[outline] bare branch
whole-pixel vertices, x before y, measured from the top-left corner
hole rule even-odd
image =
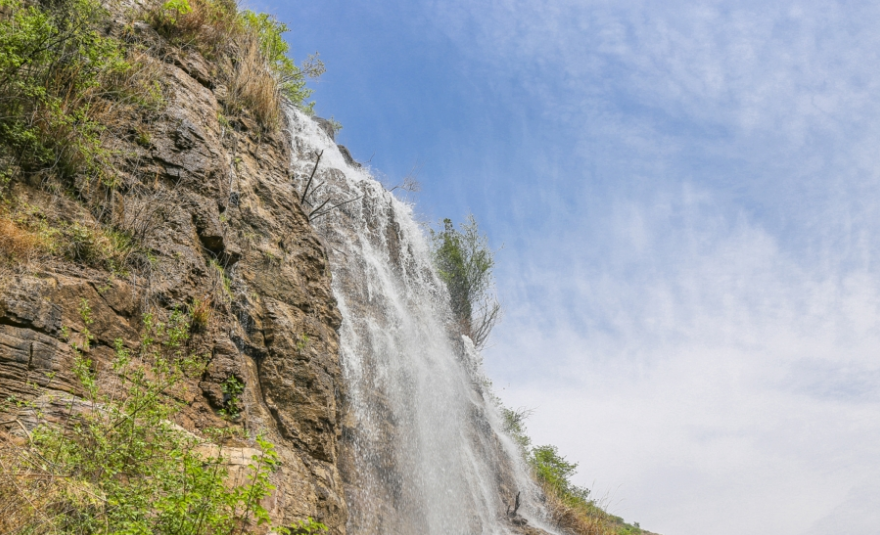
[[[362,195],[355,198],[353,198],[333,206],[315,215],[313,211],[309,218],[309,222],[317,218],[327,214],[334,210],[352,202],[354,202],[362,198],[364,196]]]
[[[323,154],[323,150],[318,153],[318,154],[312,171],[309,180],[301,197],[300,202],[304,203],[315,175],[320,161]]]

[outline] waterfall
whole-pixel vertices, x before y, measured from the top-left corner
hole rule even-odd
[[[347,158],[319,125],[295,109],[288,111],[297,192],[302,193],[319,152],[322,156],[311,187],[309,211],[329,199],[326,207],[350,201],[313,222],[327,249],[333,278],[333,291],[343,318],[340,336],[340,356],[345,384],[345,415],[340,460],[349,508],[348,534],[355,535],[446,535],[518,533],[505,512],[519,491],[523,502],[519,512],[533,525],[543,526],[537,491],[512,440],[502,430],[502,422],[481,368],[480,357],[468,339],[455,335],[445,289],[432,267],[430,245],[410,206],[389,193],[367,170]]]

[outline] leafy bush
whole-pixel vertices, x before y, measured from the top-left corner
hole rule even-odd
[[[461,230],[456,229],[450,219],[443,220],[443,231],[432,232],[434,247],[434,261],[439,275],[445,283],[449,293],[452,312],[459,324],[461,332],[471,338],[477,348],[482,347],[490,334],[491,330],[500,318],[501,308],[492,294],[493,283],[492,270],[494,266],[494,260],[486,237],[480,234],[477,224],[473,216],[469,216],[467,222],[461,225]]]
[[[13,535],[85,534],[222,535],[250,532],[253,526],[271,522],[260,502],[274,490],[269,478],[280,462],[272,444],[257,435],[258,454],[253,456],[246,478],[231,479],[223,449],[174,425],[171,420],[179,410],[185,389],[183,378],[201,373],[203,360],[184,351],[189,331],[189,316],[179,311],[173,312],[167,322],[159,322],[151,315],[144,316],[144,331],[136,348],[126,348],[121,340],[116,340],[116,355],[112,364],[113,378],[104,386],[91,361],[91,311],[87,302],[83,300],[80,310],[85,327],[73,345],[75,352],[74,371],[84,399],[68,399],[64,425],[45,421],[30,433],[29,441],[23,446],[4,444],[0,451],[0,531]],[[290,533],[287,528],[268,526],[278,533]],[[40,404],[31,407],[39,412]]]
[[[514,410],[500,405],[504,425],[504,429],[513,439],[520,449],[524,457],[528,457],[531,439],[526,433],[525,420],[532,412],[532,410],[526,409]]]
[[[532,449],[528,460],[533,468],[536,477],[546,489],[551,488],[556,495],[570,505],[588,505],[590,490],[584,487],[575,486],[569,478],[576,473],[577,463],[569,463],[564,457],[560,455],[556,446],[550,445],[536,447]]]
[[[282,36],[290,30],[286,24],[265,13],[256,13],[247,9],[241,15],[245,27],[256,37],[261,55],[263,59],[277,80],[281,93],[293,103],[299,105],[310,111],[315,103],[304,104],[307,98],[312,94],[312,90],[306,87],[306,78],[316,78],[323,74],[325,70],[323,63],[317,59],[317,55],[310,56],[300,70],[289,56],[289,46]]]
[[[78,97],[99,85],[101,75],[107,70],[117,68],[121,59],[115,46],[92,28],[102,14],[97,3],[86,0],[66,0],[47,5],[25,3],[21,0],[0,0],[0,142],[16,163],[29,169],[46,166],[59,166],[62,171],[71,172],[82,166],[91,167],[98,151],[101,127],[88,117],[88,105]]]
[[[237,418],[241,413],[242,409],[240,396],[244,391],[244,383],[234,375],[230,375],[221,385],[221,390],[224,395],[223,407],[220,411],[221,415],[233,419]]]
[[[55,172],[65,177],[83,173],[113,182],[106,172],[106,153],[102,141],[110,121],[106,114],[120,114],[119,108],[156,102],[160,97],[153,82],[136,74],[142,63],[128,61],[125,47],[116,39],[102,35],[98,30],[107,16],[97,0],[0,0],[0,164],[26,172]],[[138,98],[129,98],[131,93],[139,93]],[[127,106],[118,106],[123,100]]]

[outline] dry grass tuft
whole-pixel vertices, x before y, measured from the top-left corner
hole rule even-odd
[[[90,116],[105,129],[106,133],[112,135],[130,131],[132,117],[136,114],[157,111],[164,103],[162,88],[159,82],[163,75],[163,67],[161,62],[143,51],[135,49],[128,53],[126,59],[127,65],[107,73],[102,77],[101,87],[82,94],[91,102]]]
[[[276,78],[266,65],[260,50],[259,43],[253,37],[249,36],[243,39],[243,44],[229,80],[229,98],[226,104],[234,108],[245,108],[251,110],[259,122],[268,129],[273,130],[279,127],[281,120],[281,103],[282,97],[280,87]]]
[[[44,238],[38,234],[22,228],[9,218],[4,217],[0,217],[0,255],[9,261],[25,262],[43,250],[46,244]]]
[[[544,483],[542,489],[545,499],[545,507],[555,527],[573,535],[626,535],[642,533],[649,535],[649,533],[624,523],[620,518],[608,513],[602,505],[593,501],[571,501],[560,495],[556,489],[551,485]]]
[[[243,28],[237,16],[238,8],[236,0],[189,0],[186,5],[189,9],[181,9],[182,3],[167,2],[156,5],[148,15],[148,20],[154,28],[176,45],[182,48],[198,51],[208,59],[216,59],[220,56],[231,52],[235,38],[243,33]]]
[[[286,31],[286,26],[271,19],[248,18],[249,11],[240,12],[236,0],[172,0],[159,5],[148,14],[149,23],[173,44],[183,49],[197,52],[219,67],[214,75],[219,84],[225,86],[228,91],[223,103],[227,109],[223,113],[235,113],[248,109],[262,127],[271,131],[277,130],[282,122],[281,105],[285,95],[285,88],[295,88],[293,100],[307,97],[310,92],[294,81],[303,77],[289,59],[280,59],[283,55],[276,51],[274,58],[266,42]],[[324,65],[317,61],[311,68],[309,76],[319,76]]]
[[[209,296],[203,299],[195,299],[189,307],[189,313],[191,320],[190,327],[193,332],[202,332],[206,330],[212,315],[212,300]]]
[[[1,437],[0,442],[0,533],[25,533],[39,535],[59,532],[57,518],[67,510],[92,506],[96,503],[96,497],[86,483],[63,477],[59,477],[46,469],[46,461],[26,447],[17,445],[7,437]]]

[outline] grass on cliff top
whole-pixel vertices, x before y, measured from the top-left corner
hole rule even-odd
[[[289,46],[282,37],[289,30],[288,26],[270,15],[249,10],[240,10],[235,0],[168,0],[148,13],[148,19],[157,31],[178,47],[198,52],[219,67],[217,74],[229,91],[225,104],[234,111],[237,107],[250,109],[265,127],[276,128],[281,122],[281,103],[284,98],[311,114],[314,103],[305,103],[313,91],[306,86],[307,78],[318,78],[324,71],[323,63],[312,55],[299,68],[290,57]]]
[[[227,90],[217,93],[225,116],[250,113],[266,129],[277,129],[281,121],[281,102],[285,99],[309,111],[307,80],[324,72],[321,62],[311,57],[299,68],[293,62],[283,35],[288,27],[271,16],[240,9],[234,0],[170,0],[148,9],[131,10],[114,22],[99,0],[0,0],[0,232],[0,262],[6,265],[19,264],[53,255],[82,265],[122,274],[150,262],[151,256],[142,246],[144,227],[153,224],[151,210],[139,221],[129,221],[132,210],[115,218],[113,193],[117,188],[127,192],[127,207],[133,194],[120,177],[127,176],[136,145],[149,147],[148,126],[165,106],[167,89],[162,84],[164,54],[200,54],[207,58],[213,81]],[[13,199],[12,193],[21,182],[57,197],[60,192],[77,201],[81,208],[62,213],[37,215],[23,202]],[[137,21],[148,21],[173,47],[167,47],[137,29]]]
[[[158,110],[163,104],[162,87],[156,79],[161,74],[160,59],[134,34],[132,23],[145,18],[177,48],[201,53],[211,64],[219,82],[227,87],[226,116],[247,108],[265,128],[274,129],[280,125],[280,104],[285,98],[304,109],[311,109],[306,79],[323,74],[323,63],[312,57],[299,68],[289,56],[289,47],[282,37],[288,26],[269,15],[239,9],[235,0],[170,0],[148,11],[131,11],[128,25],[108,35],[109,16],[98,0],[0,0],[0,195],[8,182],[18,176],[59,176],[78,179],[81,184],[97,179],[112,185],[115,181],[109,150],[111,137],[137,141],[130,127],[133,116]]]
[[[531,440],[526,431],[525,420],[531,412],[527,410],[517,411],[501,406],[506,431],[516,443],[531,469],[533,477],[542,489],[545,500],[545,506],[555,526],[575,535],[636,535],[644,533],[636,522],[633,526],[627,523],[621,518],[608,513],[600,502],[591,497],[591,490],[578,486],[571,482],[571,477],[576,473],[577,463],[570,463],[559,452],[557,447],[552,445],[532,446]]]

